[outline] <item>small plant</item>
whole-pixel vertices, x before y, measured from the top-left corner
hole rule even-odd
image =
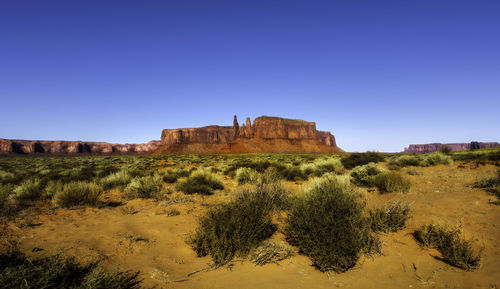
[[[96,206],[103,192],[103,188],[95,182],[71,182],[64,185],[62,190],[55,193],[53,197],[53,201],[58,205],[62,207],[66,208],[79,205],[89,205]]]
[[[269,242],[265,242],[262,246],[258,247],[252,254],[250,259],[256,266],[260,266],[271,263],[277,263],[281,261],[286,259],[294,255],[293,251],[286,247],[273,243]]]
[[[452,150],[449,146],[445,145],[444,145],[439,148],[439,152],[445,154],[449,154],[453,151]]]
[[[52,180],[48,182],[45,188],[44,192],[42,196],[43,199],[52,199],[55,194],[63,189],[63,183],[59,181],[52,181]]]
[[[210,209],[207,214],[199,220],[199,225],[191,242],[193,248],[198,256],[211,255],[213,261],[216,266],[221,266],[226,264],[236,256],[245,256],[253,249],[259,246],[262,241],[270,237],[275,232],[276,228],[271,219],[271,211],[273,203],[264,191],[247,191],[242,192],[231,202]]]
[[[163,173],[163,181],[167,183],[175,183],[179,178],[183,177],[187,177],[189,176],[191,172],[189,170],[179,169],[171,169],[164,172]]]
[[[43,190],[43,186],[39,179],[28,179],[19,185],[15,187],[12,193],[9,197],[15,204],[19,204],[23,205],[33,201],[39,200],[42,195]]]
[[[370,211],[371,227],[373,231],[391,232],[395,232],[404,228],[406,223],[409,218],[408,214],[410,209],[408,205],[404,205],[399,202],[384,208],[379,208]]]
[[[375,242],[371,234],[370,221],[363,215],[364,203],[359,200],[359,196],[350,185],[348,179],[325,174],[321,179],[314,180],[301,197],[297,198],[293,204],[287,222],[285,233],[290,244],[299,247],[301,253],[311,257],[313,265],[321,271],[328,271],[343,272],[353,267],[362,252],[368,252],[372,249]]]
[[[490,177],[479,179],[479,180],[475,182],[473,187],[478,188],[486,189],[489,192],[499,198],[500,198],[500,170],[499,170],[496,177]],[[499,204],[499,202],[497,201],[490,201],[490,203],[495,204]]]
[[[354,167],[364,165],[372,162],[375,163],[384,161],[384,157],[380,154],[375,152],[367,152],[365,153],[353,153],[349,155],[346,157],[342,158],[341,162],[343,166],[347,169],[353,169]]]
[[[207,195],[213,194],[213,190],[218,190],[224,188],[220,179],[214,174],[210,172],[203,170],[198,170],[194,172],[188,177],[181,179],[177,182],[176,186],[176,190],[181,191],[187,194],[193,194],[197,193]]]
[[[123,169],[121,170],[113,173],[101,179],[100,182],[104,189],[110,189],[119,186],[125,186],[130,182],[132,178],[129,174],[127,170]]]
[[[157,194],[161,192],[163,185],[162,178],[158,175],[153,175],[151,176],[139,177],[133,178],[130,182],[126,187],[124,191],[126,197],[131,199],[134,198],[142,198],[144,199],[149,198],[153,198],[157,196]]]
[[[481,254],[474,252],[471,241],[461,239],[460,234],[461,230],[458,228],[451,228],[444,226],[433,224],[426,225],[423,225],[421,228],[414,232],[414,237],[424,246],[432,248],[437,248],[441,253],[444,261],[456,267],[467,270],[475,270],[480,266]]]
[[[432,153],[427,155],[423,157],[422,164],[424,166],[432,166],[441,164],[448,165],[452,165],[453,163],[453,159],[448,155],[438,152],[434,153]]]
[[[350,175],[351,175],[353,183],[363,186],[372,186],[373,184],[373,177],[384,172],[382,169],[377,166],[378,165],[374,163],[370,163],[362,166],[359,166],[353,169]]]
[[[379,188],[380,193],[394,192],[398,192],[407,193],[410,188],[410,182],[406,179],[400,174],[395,172],[386,172],[379,174],[375,175],[372,179],[372,184]]]
[[[344,172],[344,168],[340,160],[336,158],[329,158],[327,159],[318,159],[311,163],[301,164],[300,168],[306,176],[311,175],[319,177],[326,173],[330,173],[341,174]]]
[[[389,165],[401,167],[414,166],[419,166],[421,165],[421,161],[419,157],[415,155],[399,155],[401,156],[394,157],[390,159],[389,164]]]
[[[67,258],[60,254],[53,255],[45,258],[30,260],[22,252],[12,249],[8,249],[0,254],[0,288],[20,288],[27,289],[50,288],[83,288],[104,289],[111,288],[138,289],[141,282],[138,278],[140,272],[132,273],[127,271],[123,272],[116,271],[112,272],[104,272],[98,265],[98,263],[92,263],[83,265],[76,263],[73,258]]]
[[[235,178],[239,184],[249,183],[254,184],[259,182],[261,177],[261,175],[255,170],[251,168],[241,167],[235,171]]]
[[[408,169],[406,172],[408,175],[416,176],[417,175],[421,175],[421,173],[415,169],[413,168]]]

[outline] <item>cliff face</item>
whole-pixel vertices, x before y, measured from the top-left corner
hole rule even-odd
[[[153,141],[143,144],[114,144],[103,142],[62,141],[41,141],[19,140],[12,140],[0,139],[0,153],[7,153],[30,154],[38,153],[59,154],[78,154],[82,153],[97,154],[104,154],[121,153],[125,154],[132,153],[143,153],[150,152],[155,149],[160,145],[160,141]]]
[[[339,150],[336,145],[335,138],[330,132],[317,131],[315,123],[302,120],[289,119],[274,117],[263,116],[255,119],[253,125],[248,117],[245,123],[240,126],[235,115],[233,122],[233,126],[209,126],[197,128],[169,129],[162,130],[161,147],[158,151],[163,153],[174,152],[266,152],[292,151],[297,152],[302,151],[309,152],[332,151]]]
[[[500,146],[500,143],[496,142],[472,142],[468,143],[449,143],[441,144],[443,143],[420,144],[412,144],[408,147],[404,149],[404,153],[430,153],[439,151],[441,147],[448,146],[452,151],[469,150],[487,148],[496,147]]]

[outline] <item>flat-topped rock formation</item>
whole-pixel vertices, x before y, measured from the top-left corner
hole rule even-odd
[[[275,117],[263,116],[256,118],[252,124],[249,118],[240,126],[235,115],[232,126],[220,126],[214,125],[197,128],[167,129],[162,130],[161,145],[155,152],[168,153],[219,153],[268,152],[331,152],[340,150],[336,144],[335,137],[329,132],[316,130],[316,124],[308,121]]]
[[[336,146],[335,137],[329,132],[316,130],[316,123],[308,121],[264,116],[256,118],[253,125],[248,117],[245,124],[240,125],[234,115],[233,126],[222,126],[214,125],[197,128],[163,129],[161,136],[161,141],[152,141],[142,144],[115,144],[103,142],[63,141],[17,140],[0,139],[0,153],[31,154],[122,154],[147,153],[235,153],[258,152],[333,152],[341,150]]]
[[[0,153],[34,154],[35,153],[62,154],[80,154],[84,153],[91,154],[120,154],[143,153],[151,152],[159,146],[160,141],[152,141],[142,144],[114,144],[103,142],[64,141],[12,140],[0,139]]]
[[[404,153],[430,153],[439,151],[443,147],[449,147],[452,151],[469,150],[488,148],[500,146],[500,143],[496,142],[471,142],[469,143],[445,143],[417,144],[412,144],[408,147],[404,149]]]

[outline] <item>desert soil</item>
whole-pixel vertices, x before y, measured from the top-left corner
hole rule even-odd
[[[440,166],[425,168],[415,168],[421,175],[409,176],[413,187],[408,194],[396,193],[380,194],[376,191],[364,189],[369,206],[379,206],[400,200],[411,203],[411,218],[404,229],[396,233],[381,234],[383,255],[361,258],[356,267],[345,273],[322,273],[311,266],[311,260],[298,254],[277,264],[273,263],[258,267],[247,259],[236,259],[228,265],[214,270],[201,271],[188,277],[189,273],[211,267],[211,257],[199,258],[186,242],[196,229],[198,219],[211,205],[230,199],[234,185],[230,179],[224,179],[227,189],[210,196],[188,196],[175,193],[170,197],[184,202],[171,204],[167,201],[131,200],[122,205],[99,208],[54,209],[47,204],[25,211],[15,219],[3,225],[2,229],[7,236],[1,241],[16,244],[29,256],[37,257],[60,251],[81,261],[101,260],[108,269],[140,271],[144,286],[155,286],[159,288],[380,288],[496,288],[500,285],[500,227],[497,223],[500,218],[500,206],[488,203],[493,197],[483,190],[471,188],[471,184],[480,177],[493,176],[498,168],[488,165],[475,168],[468,164],[461,166],[457,164],[451,166]],[[422,248],[411,235],[419,226],[432,222],[462,226],[464,237],[475,240],[476,249],[484,248],[482,266],[474,272],[467,272],[451,266],[437,259],[439,251]],[[111,201],[120,201],[121,193],[117,189],[104,196]],[[278,232],[272,237],[272,242],[288,246],[282,234]],[[292,193],[297,192],[305,183],[286,183]],[[168,215],[174,208],[181,214],[174,216]]]

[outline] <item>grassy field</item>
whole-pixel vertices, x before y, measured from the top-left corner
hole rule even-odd
[[[349,288],[497,288],[500,277],[500,231],[499,227],[500,149],[416,155],[368,153],[312,154],[141,155],[137,156],[29,157],[0,157],[0,288],[38,288],[46,286],[53,288],[208,288],[329,288],[333,286]]]

